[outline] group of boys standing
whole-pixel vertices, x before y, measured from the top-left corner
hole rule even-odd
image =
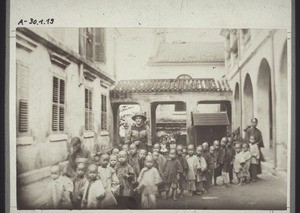
[[[154,144],[150,151],[139,147],[134,143],[128,144],[124,144],[121,149],[117,148],[113,148],[110,152],[99,153],[85,161],[77,160],[74,176],[68,178],[58,165],[52,166],[50,175],[52,182],[49,194],[51,194],[51,204],[49,208],[90,209],[116,208],[120,209],[151,208],[156,208],[156,198],[166,199],[171,198],[174,200],[187,195],[191,196],[196,195],[200,195],[208,192],[213,180],[216,186],[217,176],[222,176],[224,187],[227,187],[233,181],[233,172],[236,173],[240,185],[243,182],[256,181],[257,175],[257,170],[256,165],[259,158],[259,151],[255,141],[255,137],[250,137],[250,144],[242,144],[236,143],[233,148],[231,138],[224,137],[220,142],[216,140],[211,146],[206,142],[196,147],[191,144],[186,147],[179,145],[175,145],[171,146],[167,154],[160,154],[160,144]]]

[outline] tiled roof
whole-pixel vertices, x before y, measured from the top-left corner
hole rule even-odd
[[[111,97],[115,98],[122,97],[127,93],[136,93],[169,92],[179,92],[177,93],[184,92],[231,92],[231,90],[227,80],[225,79],[216,80],[212,78],[208,78],[206,79],[157,79],[135,80],[122,80],[117,83],[111,90]]]
[[[158,55],[150,59],[150,63],[191,63],[212,62],[225,62],[225,47],[223,42],[193,42],[169,43],[163,42],[160,46],[158,53]]]
[[[228,117],[226,112],[221,112],[217,113],[193,113],[193,125],[196,126],[208,126],[225,125],[229,125],[229,122]]]

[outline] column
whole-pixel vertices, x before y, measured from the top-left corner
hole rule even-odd
[[[113,122],[113,133],[112,142],[113,140],[112,145],[114,146],[118,146],[120,142],[119,131],[119,104],[112,104],[112,114],[113,120],[112,118]]]
[[[192,126],[192,113],[195,112],[196,112],[197,107],[197,103],[194,99],[193,101],[190,101],[186,102],[186,109],[187,117],[186,121],[187,137],[187,145],[191,144],[195,144],[196,135],[196,131],[195,127]]]

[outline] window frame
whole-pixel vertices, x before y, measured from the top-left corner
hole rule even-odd
[[[93,88],[86,86],[84,88],[84,116],[85,114],[84,121],[84,130],[87,131],[93,131],[94,129],[94,123],[93,106]]]
[[[108,131],[108,114],[107,110],[108,106],[108,98],[107,94],[101,94],[101,131]],[[105,117],[105,121],[104,123],[104,119]]]
[[[100,63],[105,63],[106,61],[106,47],[105,40],[106,42],[105,29],[103,28],[93,28],[89,27],[91,28],[80,28],[79,35],[79,41],[80,39],[79,46],[79,54],[83,56],[86,60],[93,62]],[[88,42],[91,42],[91,56],[88,55],[88,51],[87,50],[88,46]],[[92,32],[88,33],[88,31],[89,30]]]
[[[52,113],[51,124],[51,129],[52,133],[65,133],[66,131],[66,127],[65,123],[66,119],[66,82],[65,78],[62,77],[55,74],[53,74],[52,79],[52,98],[51,109]],[[58,80],[57,89],[57,96],[56,98],[54,93],[55,91],[54,81],[56,79]],[[56,121],[54,121],[54,109],[55,105],[57,109]],[[61,83],[63,83],[63,94],[62,92]],[[63,114],[61,110],[61,109],[63,109]],[[56,128],[54,128],[54,126],[55,124]],[[61,97],[62,95],[63,97],[63,98]],[[54,100],[57,99],[57,101]],[[61,116],[62,113],[62,118]]]
[[[28,64],[23,61],[19,60],[16,60],[16,111],[16,127],[17,137],[30,136],[30,131],[29,120],[30,116],[29,111],[29,92],[30,68]],[[24,131],[20,131],[21,127],[20,119],[21,115],[22,110],[21,112],[20,104],[21,102],[26,104],[25,115],[21,116],[27,116],[21,120],[25,120],[26,130]],[[27,70],[23,71],[28,73],[19,73],[22,72],[17,69],[21,66]],[[19,80],[20,81],[24,84],[23,85],[19,84]],[[24,113],[24,108],[23,111]]]

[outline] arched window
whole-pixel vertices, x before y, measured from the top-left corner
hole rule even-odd
[[[176,78],[179,79],[191,79],[193,78],[189,75],[187,74],[184,74],[180,75]]]

